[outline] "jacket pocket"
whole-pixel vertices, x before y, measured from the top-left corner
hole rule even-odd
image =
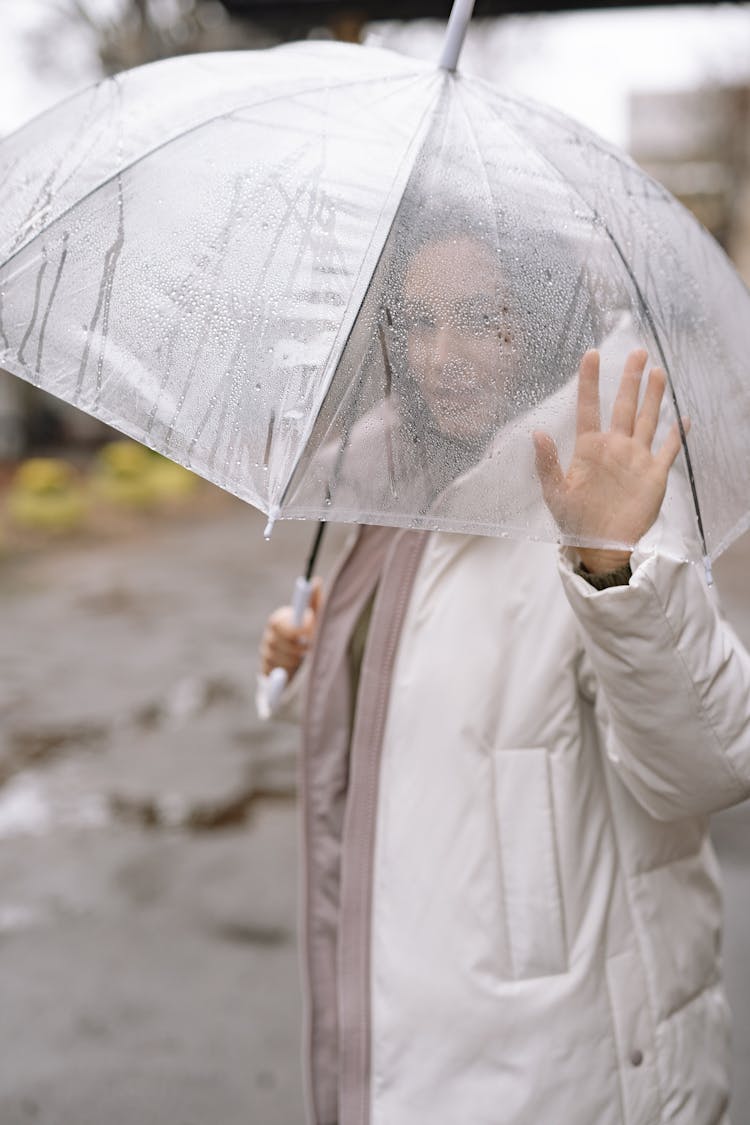
[[[548,755],[545,748],[500,749],[492,752],[495,806],[506,919],[513,975],[516,980],[561,973],[567,971],[567,947],[564,925]]]

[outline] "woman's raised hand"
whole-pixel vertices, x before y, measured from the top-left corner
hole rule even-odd
[[[569,469],[563,473],[554,439],[542,431],[534,432],[536,463],[545,501],[561,530],[573,536],[634,545],[655,522],[664,499],[668,474],[681,448],[680,428],[676,421],[658,451],[652,451],[667,376],[659,366],[651,369],[640,409],[639,395],[647,354],[641,348],[628,355],[613,409],[610,430],[601,431],[599,408],[599,353],[593,349],[584,355],[579,369],[576,442]],[[605,573],[626,563],[631,551],[580,547],[578,551],[584,566],[593,573]],[[685,433],[689,428],[689,420],[682,420]]]

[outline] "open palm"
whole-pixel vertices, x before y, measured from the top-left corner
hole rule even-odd
[[[599,399],[599,353],[593,350],[585,353],[579,369],[576,442],[569,469],[563,472],[554,440],[541,430],[534,433],[537,471],[541,482],[544,498],[560,529],[564,534],[601,544],[633,546],[653,524],[663,503],[669,471],[681,447],[680,424],[674,423],[660,449],[652,452],[666,380],[663,369],[652,368],[639,410],[639,394],[647,353],[640,349],[629,353],[614,404],[610,431],[601,431]],[[685,419],[683,425],[686,432],[690,423]]]

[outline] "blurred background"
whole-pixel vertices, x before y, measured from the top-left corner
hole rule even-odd
[[[253,706],[257,642],[268,612],[286,599],[310,540],[308,527],[280,524],[269,545],[262,538],[263,519],[257,512],[14,377],[0,371],[0,594],[4,640],[0,652],[0,1124],[131,1125],[291,1125],[302,1120],[296,920],[297,903],[296,731],[257,723]],[[750,4],[594,8],[478,2],[461,69],[560,108],[621,146],[696,213],[750,282]],[[0,0],[0,136],[100,76],[178,53],[264,47],[305,37],[361,41],[436,59],[450,3],[427,0]],[[750,877],[746,863],[750,810],[741,807],[714,820],[726,888],[725,966],[735,1013],[733,1125],[750,1125]],[[728,617],[750,646],[750,539],[746,535],[717,564],[717,583]],[[331,534],[320,569],[325,573],[342,537]]]

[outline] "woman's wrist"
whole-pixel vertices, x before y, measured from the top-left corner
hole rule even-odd
[[[611,550],[588,548],[577,548],[579,560],[583,570],[594,576],[601,576],[621,570],[629,565],[631,557],[631,552],[626,550]]]

